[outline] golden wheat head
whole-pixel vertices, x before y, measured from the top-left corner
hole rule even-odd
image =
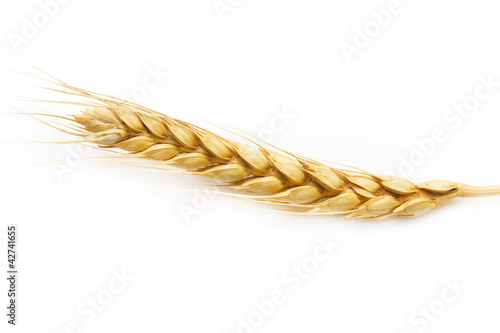
[[[311,159],[275,149],[269,149],[257,144],[251,146],[230,140],[212,132],[186,122],[167,116],[131,102],[73,87],[60,81],[60,90],[53,90],[92,99],[97,103],[83,104],[89,106],[70,119],[75,123],[74,128],[83,141],[108,149],[118,149],[124,152],[120,157],[146,159],[154,163],[182,169],[186,172],[215,179],[237,190],[246,191],[251,199],[287,206],[287,210],[312,214],[343,214],[353,219],[376,219],[403,216],[418,216],[426,213],[454,197],[495,195],[500,193],[500,186],[474,187],[444,180],[436,180],[418,184],[399,177],[373,174],[358,169],[352,170],[335,168]]]

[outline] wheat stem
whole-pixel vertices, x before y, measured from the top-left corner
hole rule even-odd
[[[459,192],[459,196],[462,197],[478,197],[493,196],[500,195],[500,185],[490,186],[472,186],[468,185],[460,184]]]

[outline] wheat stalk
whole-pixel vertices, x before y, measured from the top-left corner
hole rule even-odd
[[[224,183],[235,189],[252,193],[249,197],[256,200],[284,205],[290,210],[313,214],[344,214],[353,219],[377,219],[401,216],[417,216],[427,213],[452,198],[461,197],[496,195],[500,194],[500,186],[475,187],[444,180],[436,180],[418,184],[399,177],[372,174],[362,170],[351,170],[335,168],[308,158],[282,151],[271,150],[258,144],[255,148],[229,139],[181,120],[176,119],[124,100],[80,89],[59,81],[60,89],[50,89],[92,99],[96,103],[81,103],[90,106],[71,118],[77,125],[74,134],[82,137],[82,141],[95,144],[102,148],[127,151],[120,157],[147,159],[153,163],[181,168],[189,173],[209,177]]]

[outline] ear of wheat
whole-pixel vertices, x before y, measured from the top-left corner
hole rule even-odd
[[[461,197],[496,195],[500,194],[500,186],[475,187],[444,180],[436,180],[418,184],[399,177],[373,174],[358,169],[352,170],[335,168],[317,161],[287,152],[269,149],[259,145],[254,147],[227,139],[213,132],[121,99],[80,89],[58,81],[60,88],[52,90],[91,99],[92,103],[81,103],[89,106],[70,119],[75,123],[73,134],[80,136],[82,140],[105,149],[118,149],[125,152],[120,157],[146,159],[152,163],[180,168],[192,174],[205,176],[224,183],[236,190],[246,191],[252,199],[286,206],[288,210],[311,214],[342,214],[352,219],[377,219],[404,216],[417,216],[427,213],[452,198]]]

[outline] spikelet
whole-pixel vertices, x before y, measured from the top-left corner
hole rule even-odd
[[[282,180],[277,177],[273,176],[266,176],[262,177],[253,177],[249,179],[244,181],[241,185],[234,186],[235,189],[240,190],[245,190],[253,193],[267,195],[274,194],[281,191],[285,189],[286,187]]]

